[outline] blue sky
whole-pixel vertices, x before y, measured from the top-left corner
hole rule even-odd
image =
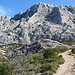
[[[71,5],[75,6],[75,0],[0,0],[0,16],[9,16],[13,17],[13,16],[21,11],[24,12],[31,6],[35,4],[37,4],[41,2],[44,3],[56,5]]]

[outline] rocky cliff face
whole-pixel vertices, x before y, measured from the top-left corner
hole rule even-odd
[[[24,12],[21,12],[13,17],[13,18],[6,16],[0,16],[0,44],[16,43],[28,44],[36,40],[43,39],[49,39],[62,41],[66,41],[70,40],[75,39],[75,6],[63,6],[65,5],[58,6],[42,3],[38,3],[40,4],[36,4],[30,7],[27,11],[23,13]]]

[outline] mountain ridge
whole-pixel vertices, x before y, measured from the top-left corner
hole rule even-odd
[[[62,41],[66,41],[75,39],[75,6],[66,6],[62,5],[58,6],[49,4],[41,3],[37,4],[36,4],[30,7],[27,11],[23,13],[24,12],[20,12],[20,13],[15,15],[12,19],[12,17],[5,16],[4,18],[4,16],[0,16],[0,42],[1,46],[2,44],[17,43],[28,44],[34,41],[42,39],[49,39]]]

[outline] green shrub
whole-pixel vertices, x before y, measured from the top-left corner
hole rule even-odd
[[[59,55],[59,58],[63,58],[63,56],[61,55]]]
[[[0,57],[0,62],[4,62],[9,61],[5,59]]]
[[[61,43],[69,45],[72,45],[73,42],[74,44],[75,40],[70,40],[68,41],[58,41]]]
[[[58,55],[58,53],[49,48],[46,50],[45,49],[44,55],[43,53],[44,58],[48,58],[57,57]]]
[[[45,72],[46,71],[51,70],[51,64],[47,63],[43,65],[42,64],[41,71],[41,72]]]
[[[35,64],[39,62],[39,57],[37,56],[32,57],[30,60],[31,65],[32,63]]]
[[[56,73],[56,71],[58,68],[57,67],[59,66],[56,66],[56,63],[44,63],[46,64],[42,65],[40,73],[41,72],[42,73],[43,72],[50,71],[51,74]]]
[[[74,55],[75,53],[75,49],[74,47],[71,51]]]
[[[55,62],[58,60],[58,57],[55,57],[51,58],[46,58],[44,59],[44,63],[48,63]]]
[[[44,60],[43,57],[40,61],[39,59],[39,63],[43,64],[44,62]]]
[[[40,57],[37,56],[33,57],[34,63],[38,62],[39,58]]]
[[[45,71],[47,72],[42,73],[42,75],[52,75],[54,74],[50,71]]]
[[[0,75],[14,75],[11,71],[11,69],[8,64],[9,63],[4,63],[0,64]]]
[[[58,47],[58,53],[61,53],[66,51],[69,50],[67,47],[61,46],[63,47],[59,46],[61,47]]]
[[[1,48],[6,51],[13,50],[14,49],[22,46],[22,44],[20,44],[12,43],[12,44],[0,45],[0,49]]]

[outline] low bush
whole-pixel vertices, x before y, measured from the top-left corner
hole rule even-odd
[[[44,51],[43,58],[44,58],[43,61],[42,66],[39,68],[41,68],[40,72],[43,74],[44,73],[49,74],[50,73],[52,75],[54,73],[56,73],[56,71],[58,68],[60,64],[64,64],[65,60],[64,62],[64,59],[62,55],[58,55],[58,50],[56,49],[52,49],[48,48],[48,49]],[[47,73],[48,70],[49,73]]]
[[[44,55],[43,53],[44,58],[48,58],[57,57],[58,55],[58,53],[49,48],[46,50],[45,49]]]
[[[75,49],[74,47],[71,51],[74,55],[75,53]]]
[[[59,46],[57,48],[57,52],[60,53],[64,52],[68,50],[69,50],[69,48],[62,46],[63,47]]]
[[[64,52],[68,50],[68,49],[69,48],[63,47],[59,50],[62,52]]]
[[[5,59],[0,57],[0,62],[4,62],[9,61]]]
[[[15,74],[11,72],[11,68],[9,67],[8,63],[3,63],[1,64],[0,65],[0,75],[13,75]]]
[[[0,44],[0,48],[1,48],[6,51],[13,50],[14,49],[22,46],[22,44],[11,43],[13,44],[1,45]]]
[[[41,68],[41,72],[44,72],[52,69],[50,68],[52,67],[50,63],[45,63],[47,64],[41,65],[43,66],[39,68]]]
[[[58,56],[58,64],[61,65],[59,64],[64,64],[65,61],[62,55]]]
[[[33,62],[34,64],[38,62],[39,58],[40,57],[37,56],[33,57],[34,62],[33,60]]]
[[[68,41],[58,41],[61,43],[69,45],[72,45],[73,42],[74,44],[75,40],[70,40]]]

